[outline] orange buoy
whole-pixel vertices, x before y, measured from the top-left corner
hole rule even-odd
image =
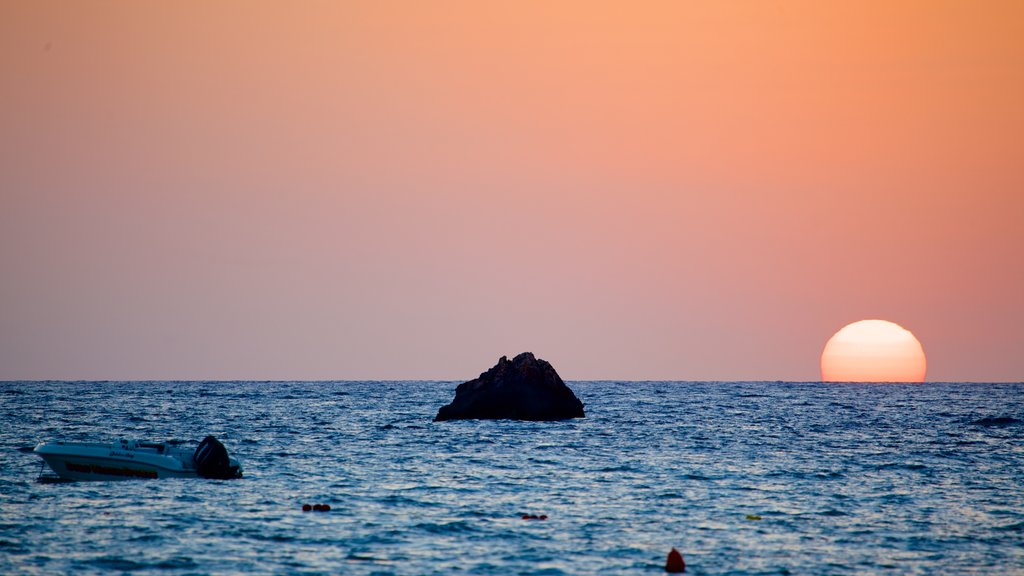
[[[322,511],[323,509],[322,505],[320,504],[314,504],[312,508],[314,512],[315,511]]]
[[[547,520],[548,516],[546,515],[540,515],[538,519],[541,520]]]
[[[325,511],[330,511],[331,509],[330,505],[326,504],[323,504],[322,507],[322,511],[327,512]]]
[[[681,573],[685,572],[685,563],[681,554],[673,547],[668,554],[665,569],[669,573]]]
[[[312,510],[314,508],[309,504],[303,504],[302,509],[304,512],[308,512]]]

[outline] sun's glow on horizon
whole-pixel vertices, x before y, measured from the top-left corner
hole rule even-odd
[[[826,344],[821,356],[821,367],[822,381],[863,382],[924,382],[927,369],[927,362],[923,348],[918,340],[910,331],[895,323],[883,320],[872,319],[851,323],[834,334]]]

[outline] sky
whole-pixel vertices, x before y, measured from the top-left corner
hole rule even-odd
[[[54,2],[9,0],[0,11],[0,379],[470,379],[504,356],[529,350],[550,361],[565,379],[817,380],[825,341],[847,323],[868,318],[888,319],[912,331],[925,347],[929,380],[1024,380],[1024,4],[1016,1],[559,2],[555,1]]]

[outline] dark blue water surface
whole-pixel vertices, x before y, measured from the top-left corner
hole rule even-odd
[[[808,383],[570,382],[587,409],[586,419],[549,423],[502,421],[431,422],[438,407],[452,399],[456,382],[0,382],[0,574],[136,572],[174,574],[236,573],[413,574],[662,574],[666,552],[677,546],[693,574],[1024,573],[1024,384],[857,385]],[[38,482],[41,459],[17,449],[45,440],[108,441],[120,438],[197,442],[206,434],[215,434],[245,466],[245,479],[225,482],[190,479],[52,484]],[[302,503],[330,503],[330,513],[303,513]],[[547,514],[547,521],[523,521],[522,514]]]

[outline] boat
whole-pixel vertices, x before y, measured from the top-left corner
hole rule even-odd
[[[170,478],[201,478],[223,479],[240,478],[242,474],[241,463],[229,456],[225,447],[214,436],[207,436],[194,451],[169,444],[123,439],[114,443],[81,443],[56,441],[39,443],[33,450],[62,480],[116,480]]]

